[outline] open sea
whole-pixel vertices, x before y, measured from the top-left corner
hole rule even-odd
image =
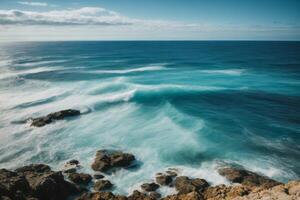
[[[33,163],[47,163],[56,170],[61,170],[65,162],[71,159],[78,159],[83,167],[80,171],[92,173],[90,166],[98,149],[120,149],[134,154],[139,162],[139,167],[134,169],[123,169],[107,176],[116,186],[115,191],[126,194],[139,187],[141,183],[152,180],[157,172],[162,172],[170,167],[179,169],[180,174],[204,178],[212,184],[228,183],[217,172],[217,168],[224,165],[238,165],[283,182],[300,178],[300,42],[258,42],[226,41],[129,42],[60,42],[4,43],[0,44],[0,168],[14,168]],[[41,116],[67,108],[79,109],[84,114],[77,118],[58,121],[49,125],[39,128],[30,127],[29,123],[20,123],[28,118]],[[161,187],[161,192],[170,193],[172,189]]]

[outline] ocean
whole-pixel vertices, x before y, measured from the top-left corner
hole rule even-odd
[[[93,173],[90,166],[98,149],[117,149],[134,154],[138,160],[139,166],[133,169],[123,169],[107,176],[116,186],[115,191],[126,194],[139,187],[141,183],[152,180],[157,172],[162,172],[170,167],[178,169],[180,174],[204,178],[212,184],[229,183],[217,173],[218,167],[226,165],[242,166],[247,169],[284,182],[300,178],[300,42],[192,41],[140,41],[98,42],[36,42],[4,43],[0,44],[0,168],[14,168],[33,163],[46,163],[56,170],[61,170],[65,162],[71,159],[78,159],[82,164],[81,172]],[[58,121],[43,127],[37,128],[21,122],[31,117],[43,116],[49,113],[69,108],[78,109],[85,114],[77,118]],[[170,193],[174,189],[162,187],[162,193]]]

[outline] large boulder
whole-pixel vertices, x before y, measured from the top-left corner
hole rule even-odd
[[[259,175],[253,172],[248,171],[248,170],[233,168],[223,168],[218,170],[219,174],[225,177],[230,181],[233,183],[239,183],[243,185],[252,187],[253,186],[260,186],[264,188],[270,188],[274,186],[279,185],[280,183],[265,176]]]
[[[46,116],[35,118],[31,118],[31,126],[40,127],[44,126],[53,122],[57,120],[61,120],[67,118],[67,117],[71,117],[80,115],[80,111],[71,109],[67,109],[67,110],[58,111],[58,112],[51,113]]]
[[[96,157],[92,165],[91,166],[93,170],[97,171],[106,172],[110,170],[115,168],[128,167],[135,161],[135,159],[134,155],[128,153],[124,153],[120,151],[112,151],[104,150],[100,150],[96,152]]]
[[[160,185],[169,185],[171,184],[173,180],[171,175],[163,174],[159,173],[158,175],[157,173],[156,179],[155,177],[157,183]]]
[[[82,173],[71,173],[68,175],[69,181],[70,179],[73,183],[81,185],[86,185],[90,183],[92,179],[92,176],[88,174]]]
[[[148,192],[155,191],[159,188],[159,185],[155,183],[145,183],[141,185],[141,187],[143,190]]]
[[[175,179],[175,187],[177,191],[181,194],[185,194],[196,191],[199,192],[203,191],[203,190],[209,186],[209,185],[206,180],[197,178],[195,179],[191,179],[185,176],[180,176]]]
[[[100,180],[96,182],[94,186],[95,191],[107,190],[112,188],[113,186],[113,184],[108,180]]]
[[[15,172],[4,169],[0,170],[0,187],[1,195],[6,196],[12,199],[28,199],[57,200],[61,200],[65,199],[69,196],[77,193],[78,191],[76,187],[72,184],[64,180],[64,177],[61,172],[51,171],[50,167],[46,165],[39,164],[35,165],[31,165],[19,168],[14,171]]]
[[[25,194],[29,194],[31,191],[29,184],[24,175],[20,174],[20,176],[18,173],[14,172],[4,169],[0,169],[0,194],[7,197],[14,198],[16,197],[17,191],[18,191]]]

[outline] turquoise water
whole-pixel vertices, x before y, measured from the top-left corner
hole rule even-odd
[[[0,45],[0,168],[13,168],[31,163],[46,163],[59,170],[68,159],[79,159],[83,166],[82,171],[93,173],[89,167],[94,157],[95,151],[102,148],[120,149],[135,154],[141,165],[136,169],[119,171],[109,177],[116,186],[115,190],[122,193],[127,193],[136,188],[142,183],[153,179],[156,172],[161,172],[170,167],[177,167],[181,174],[205,178],[212,184],[227,183],[225,179],[217,174],[216,169],[220,166],[228,164],[241,165],[250,170],[261,173],[280,181],[300,178],[300,42],[46,42],[42,43],[17,43]],[[34,128],[19,122],[27,118],[43,115],[66,108],[80,109],[85,114],[75,119],[60,121],[41,128]],[[161,188],[162,192],[169,193],[173,189]]]

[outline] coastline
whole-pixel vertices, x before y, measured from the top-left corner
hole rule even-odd
[[[112,193],[112,189],[117,185],[112,184],[106,177],[107,174],[114,173],[123,168],[128,169],[137,167],[136,159],[134,155],[116,150],[107,150],[103,149],[96,152],[95,160],[90,166],[96,172],[93,176],[89,174],[79,172],[81,168],[89,167],[89,166],[81,166],[79,160],[69,160],[61,171],[52,171],[48,165],[42,164],[34,164],[18,168],[13,171],[5,169],[0,169],[0,200],[57,200],[70,199],[83,200],[155,200],[159,199],[166,200],[250,200],[267,199],[290,200],[296,200],[300,198],[300,180],[295,181],[291,181],[285,184],[276,181],[264,176],[240,168],[230,167],[220,168],[218,171],[220,175],[225,177],[230,183],[229,185],[212,185],[201,177],[193,178],[178,174],[178,169],[174,168],[170,168],[164,172],[158,172],[152,182],[147,182],[141,185],[139,190],[135,190],[127,196]],[[164,187],[169,187],[175,189],[177,193],[163,196],[159,193],[158,189]]]

